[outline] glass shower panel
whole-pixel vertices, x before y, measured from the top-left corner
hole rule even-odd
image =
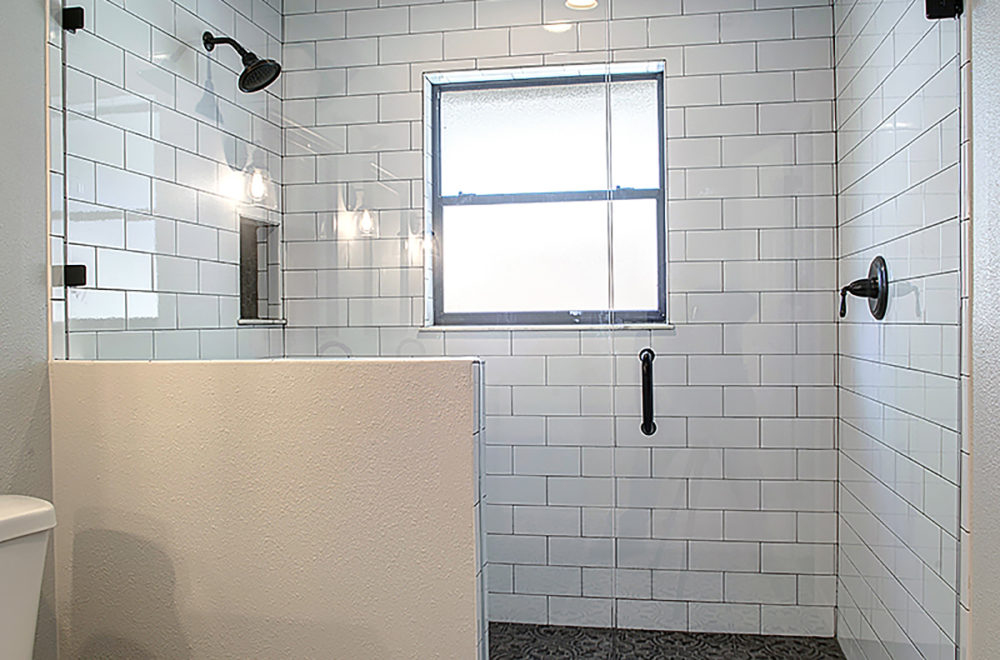
[[[507,85],[488,90],[460,90],[440,105],[447,116],[440,146],[456,158],[441,170],[441,194],[447,199],[426,256],[444,253],[444,312],[462,314],[493,312],[491,323],[475,328],[452,326],[441,332],[446,354],[476,353],[485,359],[486,413],[483,453],[484,522],[491,646],[506,657],[517,653],[517,636],[547,634],[526,626],[546,625],[597,628],[602,634],[593,650],[610,655],[615,603],[614,478],[615,377],[614,336],[610,329],[614,295],[611,277],[611,160],[607,143],[610,94],[605,39],[608,6],[602,2],[593,10],[569,10],[563,0],[546,0],[508,15],[494,1],[478,0],[477,13],[488,33],[502,28],[514,40],[504,54],[529,56],[481,58],[474,67],[481,76],[506,79]],[[525,315],[557,310],[567,313],[556,324],[538,325]],[[573,85],[527,84],[525,80],[545,81],[582,76],[587,80]],[[637,206],[628,224],[641,225],[644,220],[643,200],[625,200]],[[548,647],[555,656],[566,653],[555,636]]]
[[[839,269],[846,281],[865,272],[874,256],[885,256],[889,274],[889,302],[884,321],[874,321],[865,305],[856,305],[839,324],[840,450],[837,636],[845,650],[867,649],[870,655],[888,648],[891,656],[958,657],[964,612],[962,545],[967,538],[967,523],[962,516],[963,469],[968,459],[963,409],[963,325],[968,309],[966,246],[969,209],[963,207],[964,121],[962,34],[963,20],[926,21],[922,7],[910,7],[898,25],[879,28],[898,43],[893,73],[874,94],[884,96],[876,123],[856,120],[867,112],[849,85],[838,94],[838,117],[841,121]],[[877,144],[878,160],[863,160],[869,144]],[[838,41],[849,42],[851,24],[839,29]],[[858,58],[850,50],[845,56],[845,66]],[[868,64],[862,62],[859,78],[868,74]]]
[[[59,143],[58,160],[66,162],[60,205],[65,204],[65,263],[86,268],[86,283],[67,287],[65,298],[69,359],[210,359],[283,357],[282,277],[270,278],[273,305],[268,319],[241,317],[239,226],[244,219],[266,224],[280,237],[284,212],[281,84],[250,94],[240,92],[237,84],[242,65],[229,48],[207,52],[201,38],[206,30],[231,34],[237,16],[246,30],[240,29],[243,44],[261,56],[280,58],[280,15],[269,6],[250,18],[229,6],[207,17],[181,3],[164,0],[156,11],[100,1],[88,10],[85,28],[61,34],[64,55],[58,75],[64,84],[58,120],[53,120],[53,135],[65,125],[65,139]]]

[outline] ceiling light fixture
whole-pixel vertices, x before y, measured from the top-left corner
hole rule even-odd
[[[568,8],[576,10],[587,10],[592,9],[598,6],[598,0],[566,0],[565,4]]]
[[[563,33],[569,31],[572,27],[572,23],[550,23],[543,26],[545,30],[554,33]]]

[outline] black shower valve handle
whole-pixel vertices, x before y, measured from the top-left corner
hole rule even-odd
[[[847,314],[847,293],[855,296],[868,299],[869,310],[875,319],[880,320],[884,318],[888,304],[888,292],[889,282],[887,264],[882,256],[877,256],[872,261],[869,268],[868,277],[855,280],[840,290],[841,301],[839,315],[843,319]]]
[[[878,279],[873,277],[859,279],[842,288],[841,295],[840,318],[846,317],[847,311],[847,294],[849,293],[855,296],[865,298],[878,298],[879,292]]]

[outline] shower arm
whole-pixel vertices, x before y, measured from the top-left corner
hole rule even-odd
[[[216,37],[210,32],[206,31],[203,35],[203,44],[206,50],[210,52],[219,44],[226,44],[232,46],[239,54],[244,61],[244,64],[247,64],[246,59],[251,53],[244,48],[232,38],[228,37]]]

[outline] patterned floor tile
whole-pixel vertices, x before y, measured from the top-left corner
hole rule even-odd
[[[589,660],[843,660],[844,656],[835,640],[828,638],[646,631],[498,623],[490,623],[490,660],[546,660],[550,659]]]

